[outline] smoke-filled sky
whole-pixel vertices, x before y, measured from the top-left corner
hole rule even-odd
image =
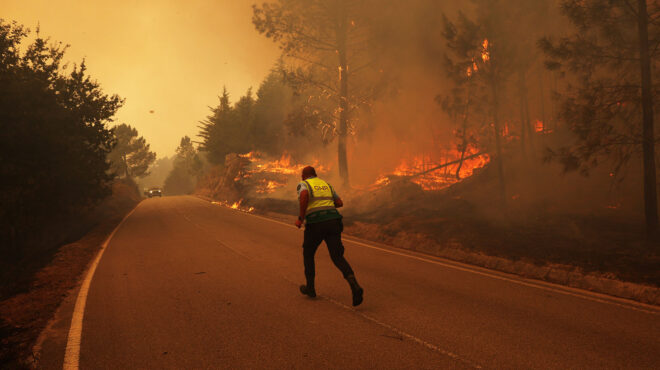
[[[106,93],[116,93],[127,100],[116,116],[116,123],[124,122],[136,127],[160,157],[173,154],[181,136],[188,135],[194,138],[197,133],[197,123],[209,114],[208,106],[217,106],[217,97],[225,84],[235,101],[251,86],[256,90],[260,82],[274,63],[279,54],[278,48],[273,42],[258,34],[251,22],[253,0],[117,0],[109,1],[87,0],[0,0],[0,18],[10,21],[14,20],[32,29],[40,25],[42,35],[70,45],[65,60],[77,64],[85,57],[90,75],[98,80]]]

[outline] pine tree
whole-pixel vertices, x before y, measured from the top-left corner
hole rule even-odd
[[[549,151],[549,157],[561,160],[567,170],[580,170],[585,173],[605,160],[613,164],[612,173],[620,177],[632,158],[638,158],[640,153],[643,170],[645,219],[648,233],[652,235],[658,233],[657,185],[655,149],[659,141],[654,132],[653,107],[660,105],[659,85],[653,83],[652,76],[660,73],[660,49],[656,48],[660,41],[660,6],[658,2],[641,0],[634,2],[623,0],[564,0],[562,4],[562,11],[575,28],[575,34],[556,40],[544,37],[539,44],[548,56],[547,66],[570,76],[568,91],[562,100],[561,117],[576,137],[576,143]]]
[[[149,175],[148,169],[156,158],[156,154],[150,150],[150,146],[142,136],[138,136],[137,130],[129,125],[125,124],[117,125],[113,130],[116,138],[116,145],[113,150],[108,156],[112,166],[113,171],[118,175],[122,175],[127,178],[144,177]]]
[[[176,150],[176,154],[173,167],[164,182],[164,192],[169,195],[185,194],[189,194],[193,192],[202,168],[202,162],[198,152],[194,147],[191,140],[188,136],[184,136],[181,140],[179,145]]]
[[[36,36],[16,23],[6,23],[0,19],[0,133],[0,243],[0,252],[20,253],[29,238],[37,239],[42,236],[41,231],[56,220],[64,220],[93,206],[110,192],[107,157],[114,144],[114,137],[107,126],[123,102],[118,96],[105,94],[99,84],[87,74],[85,60],[67,72],[62,65],[66,47],[42,37],[37,29]]]
[[[291,60],[291,67],[286,76],[291,84],[299,90],[306,90],[311,94],[308,102],[318,104],[311,110],[322,123],[322,131],[324,135],[330,133],[337,138],[339,172],[345,185],[349,185],[348,161],[346,151],[347,137],[353,129],[351,114],[373,97],[375,83],[364,77],[367,71],[374,70],[374,61],[367,53],[371,35],[369,29],[370,12],[377,3],[364,0],[353,1],[345,0],[279,0],[254,7],[253,23],[258,31],[279,44],[285,57]]]
[[[199,135],[202,139],[200,150],[207,152],[209,161],[215,164],[223,164],[227,154],[232,153],[248,153],[253,147],[250,136],[254,134],[254,108],[255,102],[250,88],[245,96],[241,97],[237,103],[232,106],[229,100],[229,94],[225,88],[222,95],[219,98],[219,103],[217,107],[211,109],[212,114],[208,116],[206,120],[200,122],[200,131]]]

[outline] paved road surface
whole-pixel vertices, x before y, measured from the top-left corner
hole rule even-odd
[[[317,300],[306,299],[297,290],[303,279],[301,245],[303,232],[290,226],[212,204],[193,197],[166,197],[144,200],[115,234],[100,262],[92,281],[84,316],[79,366],[84,369],[103,368],[424,368],[658,368],[660,364],[660,317],[655,309],[602,298],[492,272],[403,251],[345,241],[347,257],[365,291],[365,302],[354,311],[350,306],[350,289],[332,264],[324,246],[317,253]]]

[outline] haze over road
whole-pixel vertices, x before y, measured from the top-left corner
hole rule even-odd
[[[290,226],[209,203],[194,197],[166,197],[144,200],[117,231],[104,254],[92,280],[84,316],[80,357],[80,368],[543,368],[654,368],[660,363],[660,321],[656,310],[566,290],[482,270],[408,252],[345,241],[347,257],[365,291],[365,302],[355,310],[350,307],[350,288],[332,264],[324,245],[317,254],[317,300],[308,299],[300,294],[297,286],[304,281],[302,262],[302,232]]]

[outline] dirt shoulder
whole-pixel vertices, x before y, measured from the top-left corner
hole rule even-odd
[[[99,217],[99,221],[80,240],[60,246],[50,262],[31,276],[29,286],[18,293],[6,298],[0,302],[0,368],[29,368],[34,366],[34,359],[32,355],[32,349],[40,333],[46,326],[61,303],[69,293],[77,287],[81,277],[107,237],[123,218],[140,201],[138,195],[124,187],[113,188],[113,197],[103,202],[96,211],[94,217]]]

